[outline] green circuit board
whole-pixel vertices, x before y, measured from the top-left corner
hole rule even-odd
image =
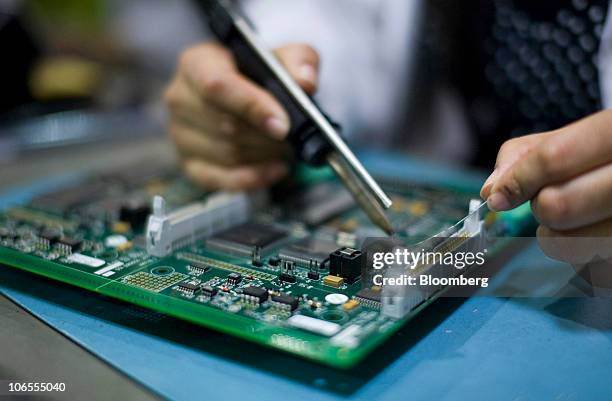
[[[131,169],[85,177],[78,183],[35,198],[28,204],[0,212],[0,263],[28,271],[161,312],[236,336],[342,369],[353,366],[428,304],[435,296],[424,299],[403,316],[390,316],[383,312],[380,297],[357,276],[342,277],[330,271],[330,254],[341,248],[358,249],[366,238],[384,236],[366,218],[327,170],[303,170],[296,179],[273,190],[242,221],[191,241],[183,241],[166,255],[160,256],[148,249],[148,234],[153,196],[162,196],[170,213],[193,203],[204,205],[211,196],[188,183],[171,167],[138,166]],[[388,213],[400,241],[409,243],[438,232],[466,215],[469,201],[477,195],[468,189],[435,188],[395,181],[382,184],[395,203]],[[525,223],[524,218],[491,219],[489,229],[516,233]],[[350,329],[354,331],[350,343],[338,337]],[[240,213],[230,209],[230,217]]]

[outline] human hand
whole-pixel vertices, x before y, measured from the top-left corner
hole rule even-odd
[[[606,249],[608,240],[589,241],[587,246],[571,249],[565,245],[577,242],[571,238],[612,238],[612,110],[606,110],[585,118],[558,130],[516,138],[506,142],[499,151],[495,170],[485,183],[481,191],[482,198],[487,200],[490,209],[496,211],[509,210],[529,200],[534,215],[540,224],[538,237],[543,249],[549,256],[573,263],[583,262],[596,255],[605,258],[612,256],[612,249]],[[565,241],[553,241],[548,239],[560,239]]]
[[[176,73],[165,94],[165,101],[170,112],[169,132],[176,146],[186,173],[195,182],[208,189],[242,190],[266,187],[283,178],[288,172],[288,163],[292,157],[290,146],[284,140],[290,128],[289,116],[272,95],[240,73],[230,52],[219,44],[210,42],[187,49],[181,54]],[[306,45],[292,44],[277,49],[274,53],[302,88],[309,94],[313,94],[317,87],[319,58],[315,50]]]

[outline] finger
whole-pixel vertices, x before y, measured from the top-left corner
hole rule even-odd
[[[192,159],[186,161],[184,165],[186,173],[193,181],[205,188],[212,190],[246,190],[262,188],[266,187],[286,176],[288,172],[287,166],[282,163],[271,162],[240,166],[238,167],[228,168],[211,163],[198,159]]]
[[[278,159],[289,160],[287,143],[276,143],[268,144],[260,142],[247,146],[242,145],[234,141],[230,141],[204,135],[198,130],[183,124],[173,124],[169,129],[179,153],[184,157],[195,157],[207,160],[219,164],[227,166],[258,162],[273,159]]]
[[[608,219],[589,226],[573,230],[563,231],[553,230],[544,226],[539,227],[537,233],[539,245],[545,254],[554,259],[570,263],[574,265],[583,265],[592,261],[596,257],[603,259],[608,259],[612,258],[612,219]]]
[[[284,139],[289,131],[289,119],[285,111],[272,95],[239,73],[236,69],[225,49],[213,46],[202,48],[202,46],[190,51],[183,62],[186,73],[187,81],[194,90],[199,93],[204,101],[218,108],[224,112],[240,117],[255,127],[278,139]]]
[[[541,224],[555,230],[567,230],[576,229],[583,226],[587,226],[606,219],[612,217],[612,203],[609,199],[612,195],[612,164],[607,164],[570,180],[565,183],[545,187],[536,195],[531,204],[534,215]]]
[[[546,137],[549,133],[545,133],[541,134],[535,134],[514,138],[505,142],[501,147],[498,153],[494,170],[491,174],[485,181],[480,192],[481,199],[486,199],[490,196],[490,191],[497,177],[501,175],[516,161],[524,155],[534,146]]]
[[[541,188],[547,185],[561,182],[600,165],[612,159],[612,111],[603,111],[559,130],[538,144],[517,161],[497,179],[491,189],[491,194],[488,198],[489,207],[493,210],[507,210],[517,206],[532,198]]]
[[[313,95],[317,88],[319,65],[320,60],[317,52],[311,46],[304,44],[292,44],[280,48],[275,51],[277,57],[296,81],[307,93]]]

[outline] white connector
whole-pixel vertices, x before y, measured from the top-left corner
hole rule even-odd
[[[204,202],[193,203],[167,214],[164,197],[155,196],[153,202],[153,214],[149,216],[146,232],[146,242],[147,252],[151,255],[159,257],[165,256],[177,249],[194,243],[202,239],[213,235],[223,230],[245,222],[249,219],[253,208],[252,198],[245,193],[217,193],[212,195]]]

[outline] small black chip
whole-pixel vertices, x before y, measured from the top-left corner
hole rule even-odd
[[[284,282],[291,283],[296,283],[297,280],[295,276],[289,274],[283,273],[279,275],[279,280]]]
[[[210,238],[206,241],[206,245],[212,249],[242,256],[251,257],[254,248],[259,248],[262,253],[266,252],[267,248],[286,237],[286,232],[271,226],[251,222],[230,229],[222,232]]]
[[[213,298],[212,297],[217,294],[217,289],[209,285],[205,285],[201,287],[202,295]]]
[[[265,302],[268,298],[268,293],[266,289],[260,287],[250,286],[243,289],[243,293],[244,295],[253,297],[258,299],[258,302],[261,303]]]
[[[186,293],[192,295],[199,291],[200,290],[200,286],[190,281],[184,281],[186,282],[179,283],[177,287],[178,290]]]
[[[366,300],[376,302],[381,302],[381,292],[379,288],[375,289],[369,288],[362,288],[356,295],[356,297]]]
[[[227,278],[228,283],[234,285],[235,285],[239,284],[242,280],[242,275],[238,273],[230,273]]]
[[[317,272],[313,271],[309,271],[307,274],[307,277],[312,280],[319,280],[320,276],[321,275]]]
[[[297,298],[287,294],[282,294],[278,295],[275,295],[271,297],[272,301],[278,303],[289,306],[291,311],[292,311],[298,308],[299,302]]]
[[[68,237],[63,237],[58,240],[60,244],[70,248],[72,250],[78,249],[78,248],[82,245],[83,241],[79,239]]]
[[[277,257],[270,257],[268,261],[269,265],[274,266],[278,266],[280,263],[280,259]]]
[[[49,244],[54,244],[59,240],[61,236],[60,233],[56,230],[48,229],[44,229],[39,235],[39,237],[49,242]]]

